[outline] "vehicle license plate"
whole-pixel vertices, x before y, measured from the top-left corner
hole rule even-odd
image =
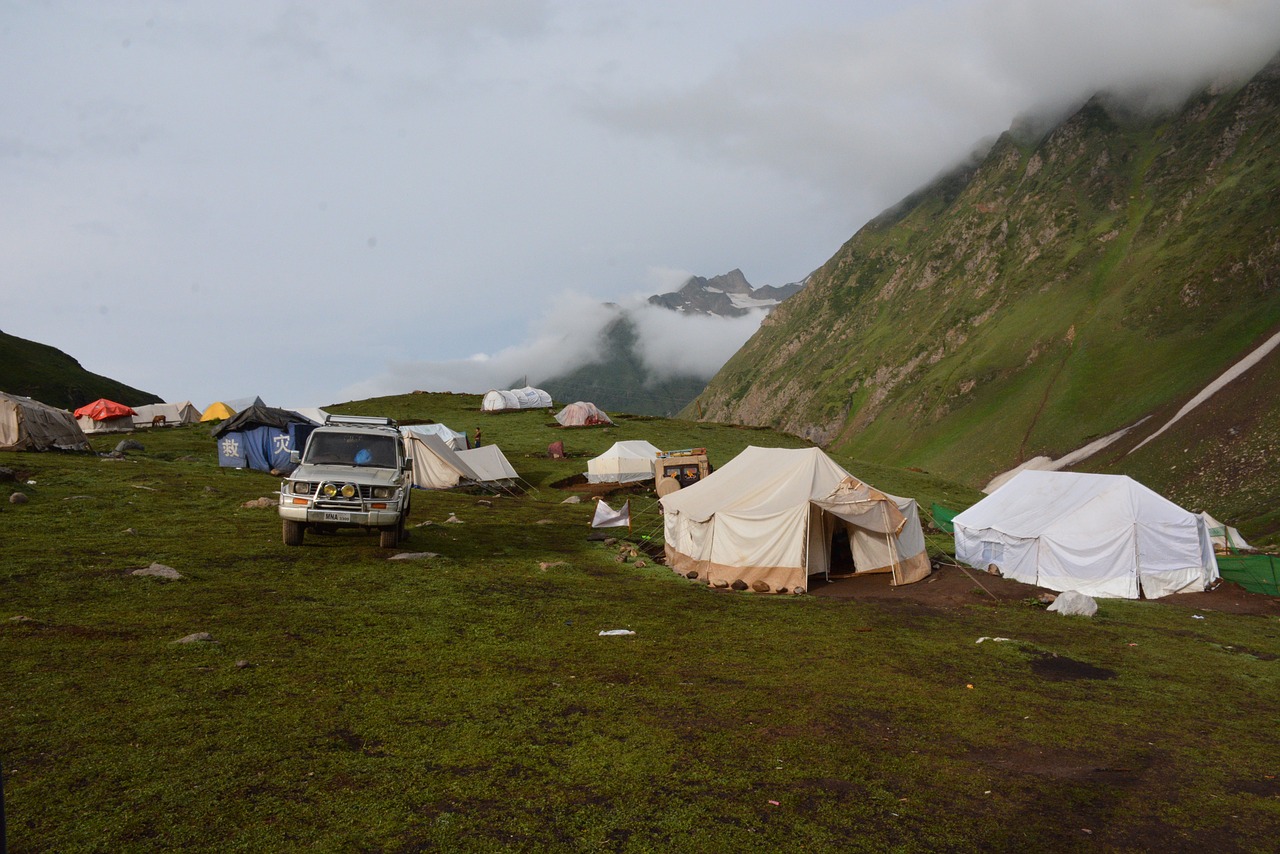
[[[351,514],[344,512],[323,512],[323,521],[328,522],[351,522]]]

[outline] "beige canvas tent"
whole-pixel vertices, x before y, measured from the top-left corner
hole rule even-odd
[[[453,450],[437,435],[429,433],[402,433],[407,458],[412,458],[413,486],[426,489],[449,489],[465,482],[480,482],[480,476]]]
[[[722,586],[740,581],[754,588],[758,581],[770,592],[802,592],[808,589],[811,576],[829,576],[834,557],[851,563],[853,573],[891,573],[893,585],[916,582],[930,575],[930,567],[915,500],[883,494],[852,476],[818,448],[796,449],[750,447],[708,477],[662,498],[667,564],[680,574],[698,573],[697,577]]]
[[[154,426],[165,426],[172,427],[189,425],[198,423],[201,419],[201,413],[188,401],[181,402],[154,404],[137,407],[133,419],[133,426],[139,428],[148,428]]]
[[[52,407],[29,398],[0,393],[0,450],[19,451],[39,451],[52,448],[64,450],[89,450],[87,438],[70,412]]]
[[[627,440],[617,442],[602,454],[588,461],[586,478],[589,483],[628,483],[654,479],[656,457],[662,451],[645,440]]]
[[[433,434],[440,438],[450,449],[457,451],[467,449],[467,437],[465,433],[456,431],[440,423],[401,425],[400,432],[405,435],[412,434]]]

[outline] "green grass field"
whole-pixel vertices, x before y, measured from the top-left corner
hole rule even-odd
[[[553,488],[618,439],[646,438],[663,448],[705,446],[719,465],[749,444],[801,447],[804,441],[758,429],[625,417],[613,428],[558,430],[547,411],[481,416],[474,396],[411,395],[332,408],[482,430],[536,489],[522,496],[416,492],[409,541],[399,550],[379,550],[375,534],[308,535],[302,548],[284,547],[275,510],[241,506],[278,488],[269,474],[219,470],[207,428],[181,428],[136,436],[146,447],[120,462],[83,454],[0,454],[0,465],[18,471],[27,505],[0,504],[0,751],[10,852],[223,851],[846,851],[1273,850],[1280,833],[1280,743],[1274,725],[1280,690],[1280,620],[1105,600],[1096,619],[1061,618],[1029,603],[953,607],[716,592],[676,576],[644,552],[661,541],[652,494],[632,490],[638,556],[587,539],[592,503],[562,504],[570,492]],[[927,475],[842,459],[844,466],[886,491],[963,508],[977,493]],[[129,574],[156,561],[185,576],[172,582]],[[572,456],[553,462],[544,448],[560,438]],[[387,560],[396,551],[435,552],[431,559]],[[213,643],[174,644],[194,632],[209,632]],[[116,436],[93,440],[99,452],[115,446]],[[600,637],[620,627],[634,636]]]

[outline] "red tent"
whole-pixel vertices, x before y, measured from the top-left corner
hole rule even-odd
[[[88,417],[95,421],[103,421],[108,419],[134,415],[135,411],[130,407],[105,399],[99,399],[91,403],[76,409],[73,414],[75,418]]]

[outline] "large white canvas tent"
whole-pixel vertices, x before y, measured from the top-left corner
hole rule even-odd
[[[1075,591],[1099,598],[1156,598],[1179,592],[1203,591],[1219,574],[1204,520],[1126,476],[1029,470],[1021,472],[990,495],[953,518],[957,560],[983,570],[995,564],[1005,577],[1057,591]]]
[[[852,476],[818,448],[796,449],[750,447],[706,478],[662,498],[667,564],[680,574],[696,573],[713,584],[741,582],[753,587],[760,581],[772,592],[798,592],[808,589],[810,575],[829,576],[835,546],[848,551],[839,557],[852,560],[854,573],[891,572],[893,585],[916,582],[928,576],[930,568],[915,500],[883,494]]]
[[[613,423],[607,414],[591,402],[579,401],[567,405],[559,412],[555,416],[556,421],[562,426],[593,426],[604,425]]]
[[[166,426],[170,427],[181,426],[199,423],[201,419],[201,412],[194,407],[189,400],[184,402],[153,404],[136,407],[133,419],[133,427],[144,428],[155,426]]]
[[[433,423],[427,424],[404,425],[400,427],[401,434],[407,437],[411,434],[432,434],[437,436],[451,449],[457,451],[467,449],[467,438],[465,433],[455,431],[443,424]]]
[[[656,455],[662,451],[646,440],[626,440],[617,442],[602,454],[588,461],[586,478],[589,483],[627,483],[654,479]]]
[[[515,410],[537,408],[549,408],[553,405],[551,396],[544,390],[527,386],[519,389],[507,390],[490,390],[483,397],[481,409],[488,412],[496,411]]]
[[[55,408],[29,398],[12,395],[0,392],[0,450],[15,451],[40,451],[52,448],[63,450],[89,450],[88,439],[77,423],[71,412]]]

